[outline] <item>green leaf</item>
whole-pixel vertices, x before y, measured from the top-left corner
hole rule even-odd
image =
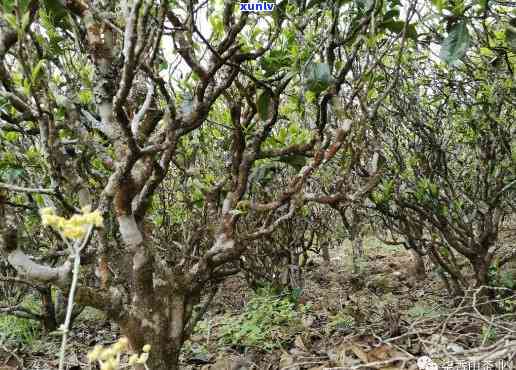
[[[216,37],[220,37],[223,33],[223,22],[220,16],[218,15],[212,15],[209,17],[209,21],[212,27],[214,35],[216,35]]]
[[[458,60],[464,56],[466,52],[469,47],[470,41],[470,35],[466,23],[463,21],[456,24],[450,31],[448,35],[441,45],[440,58],[450,65],[454,65]]]
[[[257,100],[257,104],[258,114],[260,120],[264,121],[268,119],[269,115],[269,108],[271,101],[271,95],[269,91],[265,89],[259,96]]]
[[[78,99],[81,104],[86,105],[92,103],[93,99],[93,95],[92,90],[88,89],[82,89],[84,90],[79,91],[77,95]]]
[[[327,89],[332,81],[329,65],[325,63],[314,63],[309,65],[306,72],[305,81],[305,85],[308,90],[317,94]]]
[[[492,59],[495,55],[492,50],[486,47],[481,47],[479,51],[480,51],[480,55],[487,57]]]
[[[278,133],[275,138],[277,142],[283,145],[286,144],[287,139],[288,135],[288,129],[284,127],[280,128],[282,129],[279,129]]]
[[[17,179],[25,174],[25,173],[24,169],[20,168],[8,168],[3,171],[2,177],[3,177],[5,182],[12,183],[14,183]]]
[[[40,59],[32,71],[32,83],[34,83],[38,78],[43,67],[44,67],[46,60],[44,59]]]
[[[31,0],[17,0],[19,1],[13,0],[2,0],[0,3],[4,13],[12,13],[16,6],[18,6],[18,9],[21,10],[21,13],[25,13],[28,9],[29,4]]]
[[[45,10],[46,10],[51,17],[52,20],[54,20],[54,24],[62,26],[66,23],[64,22],[60,22],[66,17],[67,13],[66,8],[62,5],[61,1],[55,0],[44,0],[43,2]]]
[[[408,37],[416,41],[417,41],[418,35],[416,28],[416,24],[414,23],[407,25],[407,37]]]
[[[30,95],[31,87],[31,86],[30,82],[26,79],[24,79],[22,85],[23,91],[25,95]]]
[[[455,16],[459,17],[463,15],[466,9],[465,10],[465,5],[464,1],[460,1],[456,2],[452,2],[449,4],[448,5],[447,9],[451,11],[452,11]]]
[[[168,63],[166,61],[162,61],[159,65],[158,67],[160,72],[168,69]]]
[[[384,23],[380,24],[380,28],[385,28],[392,32],[399,34],[403,32],[405,26],[405,22],[401,21],[397,21],[389,20],[391,21],[382,22]],[[417,41],[418,35],[416,28],[416,24],[412,23],[407,26],[407,30],[406,33],[407,37],[408,37],[416,41]]]
[[[384,17],[383,17],[385,21],[391,20],[394,18],[398,18],[400,14],[400,11],[397,9],[392,9],[385,13]]]
[[[12,131],[4,134],[4,137],[6,141],[10,142],[14,142],[18,140],[20,136],[20,134],[16,132],[12,132]]]
[[[290,66],[292,64],[292,60],[289,54],[282,50],[277,49],[271,50],[268,56],[261,59],[260,64],[262,68],[265,72],[265,77],[272,75],[277,72],[282,68]]]
[[[2,0],[1,4],[3,9],[4,13],[11,13],[14,9],[15,4],[15,0]]]
[[[392,21],[383,22],[380,26],[382,28],[386,28],[391,31],[395,33],[401,33],[403,30],[405,23],[406,22],[400,21],[394,21],[390,20]]]
[[[513,278],[512,274],[505,272],[506,273],[502,273],[500,277],[500,281],[504,287],[511,289],[515,289],[514,288],[516,285],[516,283]]]
[[[511,50],[516,51],[516,18],[515,18],[510,21],[511,22],[507,25],[505,34],[506,38],[506,42]]]
[[[33,197],[37,205],[41,207],[42,206],[45,204],[43,196],[40,194],[34,194]]]
[[[272,180],[274,172],[276,171],[276,165],[273,163],[267,163],[256,167],[256,168],[253,173],[253,177],[256,182],[260,183],[260,185],[265,186]]]
[[[441,12],[446,5],[446,0],[432,0],[432,4]]]
[[[40,159],[41,155],[37,148],[34,146],[30,146],[25,153],[26,156],[29,161],[34,162],[38,161]]]
[[[28,27],[30,20],[30,12],[27,12],[23,14],[21,21],[21,29],[24,30]]]
[[[8,13],[3,15],[5,20],[6,20],[11,28],[16,29],[17,29],[17,20],[15,15],[10,13]]]
[[[282,22],[285,18],[286,10],[286,8],[288,4],[288,0],[284,0],[278,3],[277,3],[273,10],[272,15],[274,21],[277,27],[281,27]]]
[[[430,193],[434,198],[438,196],[439,194],[439,190],[436,184],[430,183],[428,188],[429,188]]]
[[[313,1],[309,1],[306,7],[306,9],[308,9],[312,8],[316,6],[318,6],[324,1],[322,0],[311,0]]]
[[[279,158],[279,161],[287,164],[291,166],[298,171],[303,167],[306,165],[306,161],[307,161],[306,157],[301,155],[291,155],[289,156],[284,156]]]
[[[368,10],[374,5],[375,1],[373,0],[355,0],[355,3],[360,10]]]

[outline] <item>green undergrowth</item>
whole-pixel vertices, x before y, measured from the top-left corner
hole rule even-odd
[[[283,347],[293,340],[295,334],[303,330],[302,317],[311,310],[309,305],[298,304],[299,292],[277,294],[271,289],[266,287],[257,291],[247,304],[242,313],[235,315],[225,315],[217,326],[217,344],[222,347],[253,347],[269,352],[275,349]],[[197,326],[197,334],[204,335],[209,325],[204,321]]]
[[[12,315],[2,314],[0,317],[0,340],[6,340],[23,345],[31,346],[40,336],[41,330],[39,322],[34,320],[17,317]],[[39,312],[39,307],[35,299],[30,298],[25,300],[22,306],[32,312]]]

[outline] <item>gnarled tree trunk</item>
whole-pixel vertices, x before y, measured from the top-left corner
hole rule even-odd
[[[174,370],[179,369],[179,358],[182,346],[185,340],[188,339],[187,326],[189,320],[188,313],[188,294],[176,291],[166,297],[160,298],[159,305],[144,315],[135,312],[128,314],[126,318],[120,321],[121,332],[129,339],[132,350],[139,353],[144,345],[148,344],[152,346],[147,364],[148,368],[154,370]]]

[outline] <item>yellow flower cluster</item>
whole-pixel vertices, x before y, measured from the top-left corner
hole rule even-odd
[[[42,219],[43,225],[47,225],[52,227],[61,232],[63,236],[69,239],[81,239],[85,234],[89,225],[94,225],[97,227],[102,227],[103,219],[101,214],[98,210],[93,212],[92,212],[90,207],[87,206],[81,209],[82,214],[78,214],[73,216],[69,219],[56,215],[54,208],[44,208],[40,210],[40,212]]]
[[[115,370],[119,369],[121,356],[128,351],[129,343],[127,338],[123,337],[109,347],[104,347],[100,345],[95,346],[93,350],[87,355],[89,361],[92,362],[98,361],[100,365],[101,370]],[[144,364],[148,359],[151,346],[147,343],[142,349],[143,353],[141,355],[133,354],[128,358],[128,365],[133,366],[139,364]]]

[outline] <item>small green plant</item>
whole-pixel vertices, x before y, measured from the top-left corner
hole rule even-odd
[[[482,334],[481,332],[482,337],[482,341],[485,343],[491,343],[495,341],[496,339],[497,334],[496,332],[496,328],[492,327],[488,327],[484,325],[483,327],[482,325]]]
[[[514,311],[516,307],[516,299],[508,297],[509,298],[503,298],[501,294],[497,294],[496,298],[499,300],[499,305],[501,309],[505,312],[509,313],[514,312]]]
[[[392,244],[394,245],[386,244],[383,244],[379,245],[380,248],[391,253],[399,252],[403,252],[404,251],[404,247],[402,245]]]
[[[516,287],[516,282],[512,273],[508,271],[502,271],[500,274],[500,279],[499,279],[501,286],[505,287],[509,289],[515,289]]]
[[[198,321],[196,326],[195,327],[194,332],[196,335],[205,336],[209,334],[211,328],[210,321],[207,319],[203,320]]]
[[[31,346],[35,340],[39,338],[41,330],[40,322],[34,320],[8,315],[0,315],[0,339],[7,339],[25,345]],[[23,301],[22,306],[32,312],[39,312],[39,306],[37,301],[34,296],[28,295]]]
[[[417,305],[407,310],[408,315],[412,318],[420,318],[422,317],[431,315],[433,313],[433,309],[428,307]]]
[[[364,256],[357,256],[354,261],[354,263],[352,258],[351,263],[351,267],[354,272],[360,275],[361,272],[367,271],[367,269],[369,262],[368,258]]]
[[[303,289],[301,288],[293,288],[290,292],[290,299],[292,303],[297,304],[298,304],[302,295],[303,291]]]
[[[516,282],[512,273],[508,271],[504,271],[499,268],[498,261],[489,267],[488,273],[489,279],[492,285],[500,287],[504,287],[510,289],[516,288]]]
[[[186,341],[182,349],[182,353],[184,357],[190,359],[188,360],[195,359],[205,361],[209,360],[211,356],[210,352],[207,346],[199,343],[193,343],[190,341]]]
[[[21,344],[31,346],[34,340],[38,338],[40,331],[40,327],[38,322],[33,320],[22,318],[17,317],[9,315],[2,315],[0,318],[0,334],[3,338],[15,341]]]
[[[351,316],[343,312],[340,312],[335,315],[331,316],[329,321],[326,327],[326,331],[328,332],[332,332],[337,330],[341,330],[353,327],[355,323],[355,319]]]
[[[221,328],[219,340],[222,345],[234,345],[250,347],[257,347],[262,349],[268,351],[278,348],[285,342],[289,341],[295,333],[302,329],[302,324],[301,317],[308,307],[304,306],[298,306],[298,311],[290,295],[284,296],[282,295],[278,296],[272,295],[270,291],[266,289],[261,289],[247,304],[243,313],[235,317],[227,319]]]

